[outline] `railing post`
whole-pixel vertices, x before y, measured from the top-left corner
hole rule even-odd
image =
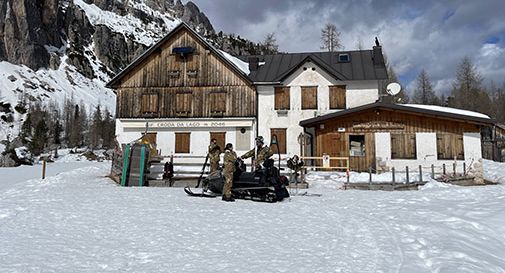
[[[453,163],[453,176],[456,176],[456,163]]]
[[[393,191],[395,188],[395,169],[396,168],[392,167],[392,181]]]
[[[369,191],[371,189],[372,179],[372,169],[373,168],[369,167]]]
[[[42,179],[45,179],[46,173],[46,161],[44,158],[43,162],[42,171]]]
[[[444,162],[443,167],[443,175],[446,175],[446,166]]]
[[[431,178],[434,179],[435,179],[435,175],[434,166],[432,163],[431,168]]]
[[[406,183],[409,184],[409,169],[407,165],[406,168]]]
[[[466,175],[466,162],[463,162],[463,175]]]

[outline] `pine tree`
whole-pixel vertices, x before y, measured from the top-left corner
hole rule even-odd
[[[414,103],[423,104],[434,105],[438,105],[441,103],[433,90],[432,84],[426,71],[422,69],[417,78],[416,85],[412,99]]]
[[[102,115],[100,107],[100,105],[99,105],[95,108],[95,112],[93,114],[91,122],[90,132],[89,136],[90,144],[91,148],[94,149],[99,148],[100,144],[100,142],[103,138],[102,139],[103,133],[103,124]]]
[[[20,133],[20,137],[23,144],[28,144],[32,137],[33,126],[32,122],[31,113],[27,113],[26,117],[22,125]]]
[[[40,155],[43,151],[47,144],[48,136],[48,130],[47,125],[45,119],[45,117],[42,117],[38,122],[35,128],[32,140],[30,143],[30,148],[31,152],[35,155]]]
[[[104,146],[106,148],[111,148],[114,146],[115,136],[115,121],[112,117],[112,116],[108,110],[109,109],[105,109],[104,113],[103,126],[103,133],[102,137]]]
[[[321,31],[321,49],[325,49],[329,51],[329,52],[333,52],[343,47],[340,40],[340,32],[337,31],[337,26],[331,23],[327,23],[323,28]]]
[[[458,67],[456,73],[456,77],[451,94],[452,99],[450,105],[452,107],[475,111],[487,114],[492,114],[492,109],[491,100],[488,93],[482,85],[483,79],[472,62],[469,57],[464,57]]]

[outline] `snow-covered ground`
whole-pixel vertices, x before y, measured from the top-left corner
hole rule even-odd
[[[370,191],[340,191],[324,185],[323,181],[312,181],[316,187],[308,191],[323,193],[321,197],[295,196],[280,203],[272,204],[240,200],[234,203],[228,203],[215,199],[192,198],[185,195],[181,188],[121,188],[103,176],[109,173],[110,162],[96,163],[76,162],[82,165],[73,170],[61,172],[44,180],[34,179],[17,183],[0,192],[0,272],[505,272],[505,185],[478,187],[439,186],[434,183],[420,191],[394,192]],[[15,174],[0,169],[1,181],[38,170],[27,168]]]

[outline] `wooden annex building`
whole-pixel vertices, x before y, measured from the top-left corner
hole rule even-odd
[[[357,171],[368,171],[371,166],[374,170],[387,171],[392,167],[403,169],[407,166],[414,168],[420,165],[427,167],[433,164],[439,166],[445,163],[449,165],[455,162],[466,162],[467,166],[482,158],[481,133],[495,127],[494,121],[487,116],[479,113],[444,107],[409,104],[403,105],[379,102],[301,121],[300,125],[307,130],[312,129],[315,133],[312,145],[313,152],[317,156],[328,154],[333,157],[349,157],[351,169]]]

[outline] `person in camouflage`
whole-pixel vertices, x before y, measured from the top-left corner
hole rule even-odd
[[[231,189],[233,184],[233,180],[235,169],[235,163],[237,159],[237,154],[233,150],[233,144],[229,143],[225,145],[224,156],[224,164],[223,175],[225,180],[223,190],[223,195],[222,200],[225,201],[232,202],[235,200],[232,196]]]
[[[219,163],[220,159],[221,149],[217,143],[217,141],[214,137],[211,141],[210,145],[208,147],[208,154],[210,165],[210,173],[212,173],[219,169]]]
[[[273,152],[268,146],[264,145],[264,140],[262,136],[259,136],[255,138],[256,143],[257,153],[257,157],[254,162],[255,164],[255,170],[257,170],[261,169],[262,163],[273,155]],[[254,158],[255,154],[255,150],[254,148],[240,157],[244,159],[252,157]]]
[[[298,183],[298,179],[299,173],[301,170],[304,164],[305,163],[301,160],[298,159],[300,158],[296,155],[295,154],[292,158],[288,159],[287,164],[288,168],[290,168],[293,172],[293,173],[290,178],[290,182],[293,183]]]

